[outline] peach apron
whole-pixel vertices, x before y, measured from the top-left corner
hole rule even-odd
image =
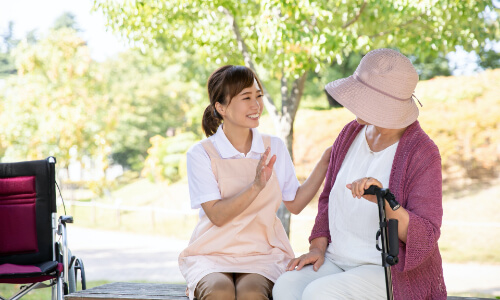
[[[225,225],[220,227],[213,225],[206,215],[201,217],[193,233],[188,246],[179,256],[179,267],[186,280],[190,299],[194,299],[194,291],[199,281],[205,276],[214,272],[249,273],[257,273],[274,282],[284,271],[289,261],[295,257],[285,231],[276,213],[282,201],[282,195],[276,175],[273,170],[272,175],[264,188],[246,210]],[[246,158],[238,159],[222,159],[209,139],[201,142],[211,160],[211,165],[221,193],[222,198],[230,197],[240,192],[251,183],[255,177],[258,160]],[[266,148],[270,145],[270,137],[263,135],[264,144]]]

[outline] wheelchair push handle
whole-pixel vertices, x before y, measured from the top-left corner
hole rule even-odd
[[[60,216],[59,219],[60,222],[64,224],[69,223],[73,223],[73,217],[71,216]]]

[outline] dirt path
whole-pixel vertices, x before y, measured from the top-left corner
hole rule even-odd
[[[106,231],[69,226],[68,230],[69,244],[73,254],[83,259],[87,278],[88,281],[100,280],[121,281],[179,282],[185,282],[178,268],[177,258],[179,254],[187,245],[187,241],[174,240],[165,237],[142,235],[122,232]]]

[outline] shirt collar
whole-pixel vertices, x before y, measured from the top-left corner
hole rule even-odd
[[[227,138],[222,128],[222,123],[218,129],[214,136],[214,140],[216,144],[220,154],[222,158],[228,158],[240,155],[240,152],[236,149],[234,147]],[[261,134],[259,132],[256,128],[251,128],[253,136],[252,137],[252,143],[251,148],[249,153],[254,152],[252,153],[262,154],[265,150],[264,145]]]

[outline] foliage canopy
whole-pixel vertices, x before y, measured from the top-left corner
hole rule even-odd
[[[269,81],[281,81],[280,87],[266,94],[268,100],[266,106],[282,136],[288,139],[293,129],[293,122],[304,87],[302,76],[311,71],[321,72],[335,63],[340,65],[351,52],[365,53],[374,48],[387,47],[397,48],[404,53],[424,60],[455,50],[455,45],[461,45],[468,51],[485,47],[486,40],[499,38],[499,23],[491,13],[491,1],[459,1],[449,0],[403,1],[399,0],[383,1],[325,0],[321,1],[301,0],[288,1],[276,0],[244,1],[217,0],[211,1],[159,0],[132,0],[122,3],[111,0],[95,0],[95,9],[103,12],[108,19],[108,26],[147,53],[152,49],[161,48],[171,53],[181,51],[191,54],[193,60],[210,68],[223,64],[245,64],[256,70],[266,86]],[[279,101],[273,101],[276,95],[281,96],[281,110]]]
[[[169,52],[184,51],[192,55],[193,59],[213,69],[213,64],[244,64],[255,70],[264,84],[265,105],[274,122],[275,129],[284,140],[293,159],[293,124],[304,91],[307,72],[320,72],[333,63],[342,64],[342,58],[353,52],[366,53],[372,49],[386,47],[398,48],[402,53],[424,59],[429,56],[434,57],[454,50],[456,45],[462,45],[467,51],[484,47],[487,39],[499,38],[499,22],[485,12],[492,11],[490,0],[436,0],[414,1],[390,0],[386,1],[372,0],[268,0],[246,1],[216,0],[211,1],[193,0],[130,0],[123,3],[112,0],[95,0],[95,8],[107,15],[109,27],[145,51],[161,47]],[[289,214],[279,212],[285,228],[289,229]],[[268,91],[269,81],[280,82],[278,91]],[[281,98],[279,102],[274,100],[276,94]]]

